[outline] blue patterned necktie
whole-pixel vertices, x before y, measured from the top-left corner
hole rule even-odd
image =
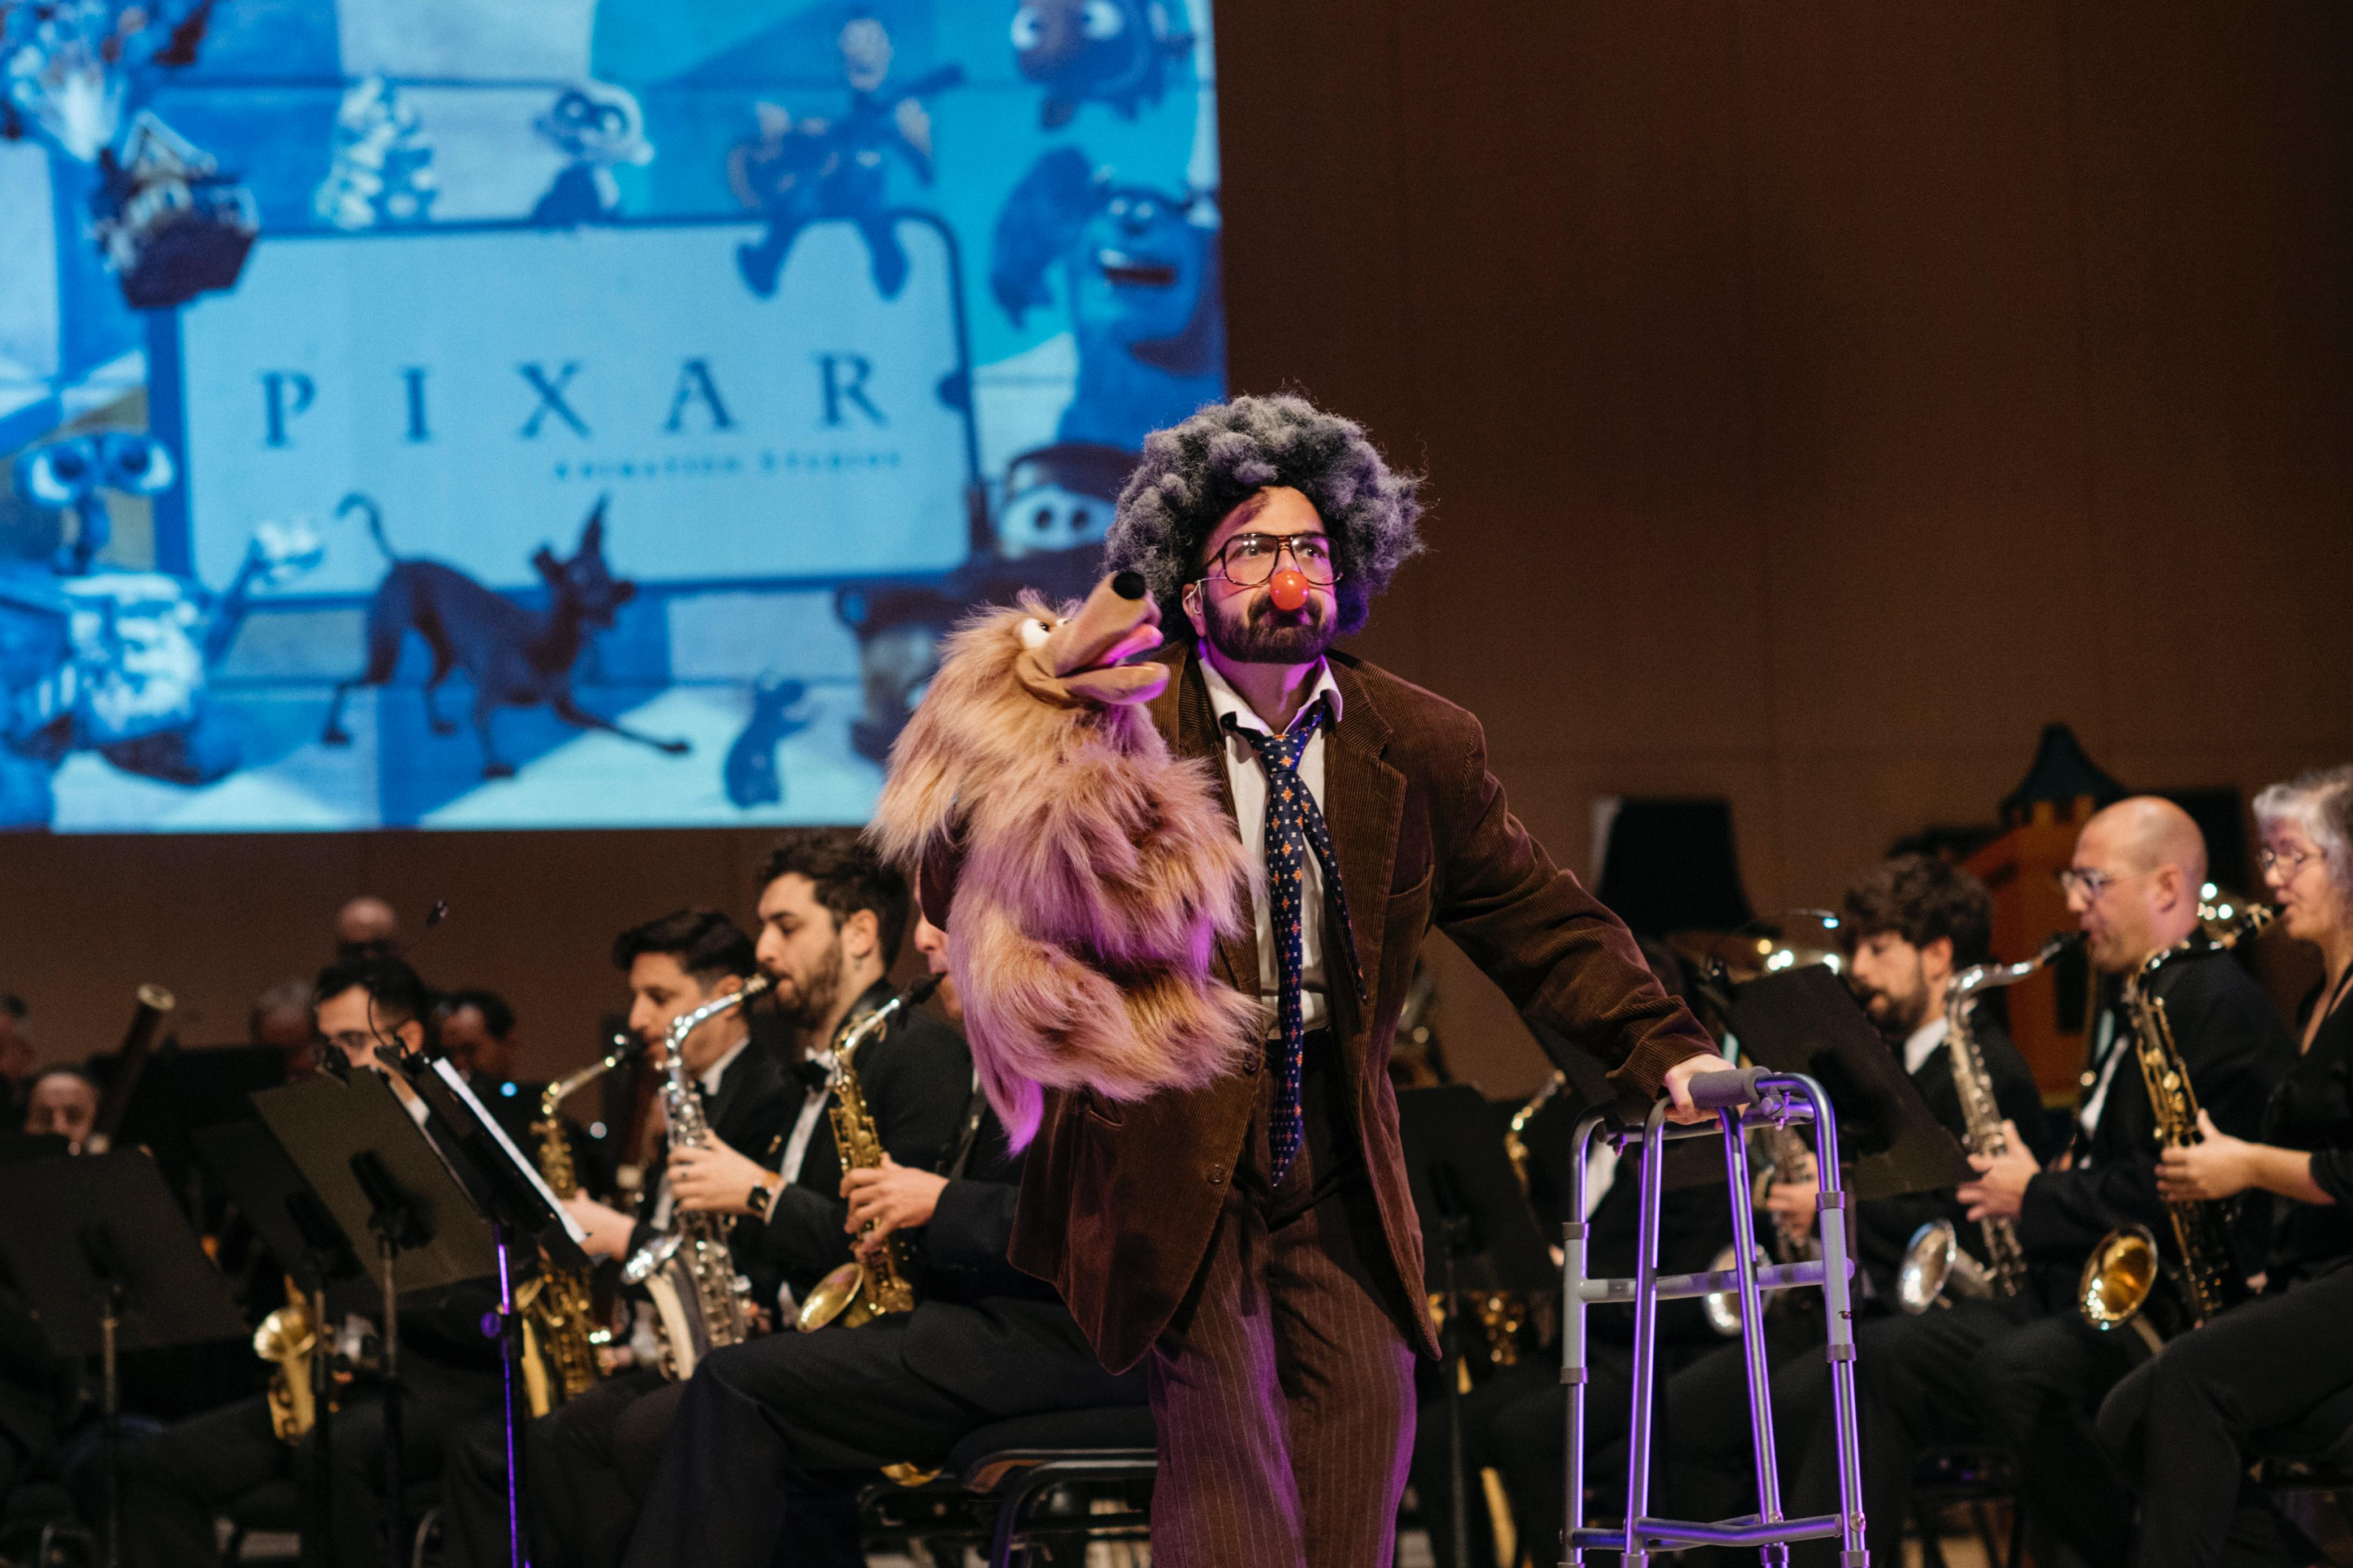
[[[1295,770],[1329,707],[1324,697],[1318,696],[1280,737],[1240,725],[1232,714],[1223,720],[1225,727],[1249,742],[1265,769],[1267,790],[1263,849],[1271,922],[1277,963],[1279,1042],[1271,1068],[1276,1074],[1276,1100],[1270,1130],[1271,1182],[1279,1183],[1296,1154],[1303,1135],[1301,1100],[1303,1037],[1303,910],[1307,856],[1312,852],[1321,869],[1324,895],[1354,968],[1353,933],[1333,844],[1319,805]]]

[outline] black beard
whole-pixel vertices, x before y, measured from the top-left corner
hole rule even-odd
[[[1278,611],[1270,598],[1258,598],[1241,618],[1229,621],[1214,603],[1207,605],[1207,639],[1216,650],[1233,662],[1292,667],[1308,664],[1324,656],[1335,637],[1323,600],[1311,595],[1302,613]]]
[[[1925,989],[1905,999],[1870,987],[1858,987],[1859,998],[1871,1022],[1892,1048],[1898,1048],[1928,1020],[1929,1010]],[[1874,1000],[1886,1004],[1884,1012],[1873,1012],[1870,1005]]]
[[[838,938],[828,949],[818,973],[803,984],[796,983],[790,1008],[779,1008],[796,1027],[806,1032],[820,1026],[838,1000],[841,984],[841,948]],[[811,1053],[830,1048],[831,1041],[811,1043]]]

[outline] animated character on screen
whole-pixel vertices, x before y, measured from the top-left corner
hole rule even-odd
[[[1108,104],[1124,119],[1134,120],[1140,105],[1161,100],[1171,65],[1193,50],[1195,37],[1173,29],[1166,6],[1158,0],[1024,0],[1013,16],[1011,37],[1022,76],[1048,89],[1039,112],[1043,127],[1057,130],[1072,120],[1080,104],[1090,100]]]
[[[1080,368],[1075,393],[1058,426],[1060,438],[1137,449],[1147,431],[1174,422],[1223,395],[1224,337],[1217,216],[1207,197],[1179,198],[1139,186],[1123,185],[1092,170],[1081,152],[1064,147],[1042,156],[1010,195],[996,226],[990,281],[994,297],[1018,325],[1029,310],[1054,302],[1049,279],[1059,270],[1069,303]]]
[[[635,596],[635,584],[612,576],[603,555],[605,500],[599,498],[571,560],[561,560],[543,545],[531,560],[550,595],[545,610],[531,611],[442,563],[396,556],[385,538],[377,507],[366,496],[346,496],[337,515],[364,512],[368,531],[391,565],[370,601],[366,617],[367,666],[364,674],[338,684],[321,739],[330,746],[351,743],[341,717],[350,690],[361,685],[383,686],[393,679],[406,634],[414,629],[427,643],[434,666],[423,689],[426,710],[433,733],[447,735],[458,729],[436,706],[437,690],[453,669],[462,667],[473,689],[472,722],[483,751],[485,779],[512,776],[516,769],[500,759],[491,723],[496,708],[548,705],[560,719],[579,728],[602,731],[676,756],[691,751],[687,741],[656,739],[581,708],[573,690],[575,667],[586,647],[589,632],[612,627],[617,609]]]
[[[439,193],[433,150],[418,113],[385,78],[372,75],[348,88],[337,110],[331,170],[313,193],[312,208],[321,220],[344,231],[420,225],[429,221],[431,205]]]
[[[130,105],[152,95],[169,73],[195,63],[211,16],[213,0],[188,5],[118,5],[100,0],[29,5],[0,0],[0,141],[16,141],[34,132],[97,178],[87,198],[98,248],[132,309],[167,309],[234,283],[259,226],[250,191],[218,171],[216,161],[171,130],[150,110],[139,110],[119,152],[116,141]]]
[[[46,826],[54,811],[53,774],[74,752],[91,752],[124,773],[189,787],[216,782],[242,765],[244,742],[235,721],[207,694],[208,678],[233,641],[256,588],[279,584],[316,564],[322,555],[316,528],[299,521],[259,526],[230,586],[217,596],[192,580],[157,573],[103,569],[66,576],[32,563],[0,563],[0,828]]]
[[[78,163],[91,164],[112,144],[130,102],[152,90],[155,77],[195,63],[216,0],[198,0],[193,5],[117,3],[112,0],[0,0],[0,140],[17,142],[33,130]]]
[[[813,716],[799,707],[807,694],[804,681],[767,674],[753,685],[751,714],[723,761],[723,786],[730,802],[741,809],[782,803],[786,792],[776,749],[784,740],[807,727]]]
[[[565,89],[547,111],[534,120],[533,129],[569,160],[533,210],[531,222],[544,226],[565,226],[609,221],[619,215],[620,190],[612,170],[620,165],[649,164],[655,150],[644,136],[642,111],[633,93],[612,84],[590,82]]]
[[[176,481],[176,468],[167,448],[142,433],[106,430],[48,443],[20,455],[14,467],[18,489],[34,503],[70,513],[74,521],[74,538],[59,544],[54,564],[58,574],[79,575],[89,572],[97,554],[111,541],[112,526],[104,492],[111,491],[144,499],[164,492]]]
[[[1103,546],[1120,489],[1137,460],[1133,454],[1106,447],[1071,443],[1039,448],[1011,460],[985,546],[940,585],[851,586],[837,593],[837,611],[859,639],[862,710],[851,726],[852,749],[873,761],[884,762],[936,664],[938,646],[958,616],[976,605],[1010,605],[1027,590],[1057,605],[1082,598],[1102,575]]]
[[[874,16],[854,16],[839,36],[844,77],[850,89],[849,108],[839,120],[798,119],[774,102],[756,105],[759,135],[731,149],[728,160],[729,183],[743,205],[765,216],[769,231],[759,243],[739,246],[736,261],[746,284],[761,298],[772,297],[798,233],[812,223],[837,219],[853,223],[868,246],[875,285],[885,299],[894,299],[904,286],[911,264],[888,211],[886,153],[902,160],[926,186],[934,181],[931,122],[920,98],[957,85],[965,76],[960,65],[944,65],[887,94],[883,90],[894,54],[889,33]]]

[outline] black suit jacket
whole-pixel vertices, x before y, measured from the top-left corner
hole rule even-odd
[[[902,1010],[881,1039],[860,1049],[856,1071],[880,1140],[894,1162],[914,1169],[937,1170],[960,1130],[973,1082],[970,1055],[960,1033],[920,1011]],[[765,1222],[748,1221],[736,1241],[738,1258],[750,1260],[757,1300],[773,1301],[779,1281],[802,1297],[828,1273],[852,1258],[850,1239],[844,1228],[849,1207],[839,1194],[842,1168],[829,1118],[832,1104],[829,1099],[795,1179],[779,1194]],[[774,1165],[804,1103],[805,1089],[794,1079],[765,1163]],[[861,1008],[888,1001],[891,990],[880,982],[859,1001]]]
[[[2114,1008],[2113,1048],[2122,1052],[2096,1130],[2088,1139],[2077,1125],[2074,1168],[2038,1173],[2027,1188],[2019,1225],[2020,1240],[2031,1259],[2073,1269],[2113,1229],[2133,1222],[2150,1227],[2168,1254],[2174,1248],[2167,1210],[2156,1189],[2156,1127],[2145,1083],[2134,1059],[2130,1016]],[[2199,1101],[2222,1131],[2240,1138],[2256,1138],[2267,1098],[2295,1056],[2294,1045],[2264,992],[2227,952],[2213,951],[2173,960],[2158,972],[2155,981]],[[2269,1214],[2264,1205],[2242,1203],[2242,1248],[2247,1267],[2257,1267]]]
[[[1856,1258],[1880,1300],[1893,1300],[1896,1274],[1905,1246],[1920,1226],[1940,1217],[1952,1222],[1965,1247],[1983,1260],[1982,1227],[1968,1219],[1952,1187],[1857,1203],[1856,1207]],[[1973,1013],[1969,1023],[2001,1114],[2014,1123],[2039,1161],[2050,1160],[2042,1100],[2031,1070],[2000,1022],[1980,1005]],[[1949,1044],[1939,1044],[1910,1078],[1932,1113],[1965,1147],[1968,1131],[1952,1070]]]
[[[790,1127],[800,1102],[797,1084],[788,1080],[782,1068],[756,1041],[749,1041],[723,1075],[717,1093],[705,1097],[704,1116],[714,1136],[736,1151],[757,1161]],[[633,1254],[658,1236],[649,1220],[663,1189],[660,1165],[651,1167],[638,1198],[637,1220],[629,1246]],[[757,1237],[757,1222],[739,1221],[731,1236],[731,1247],[740,1262],[748,1257],[746,1240]],[[772,1152],[765,1163],[775,1163]]]
[[[976,1093],[980,1120],[959,1169],[951,1169],[930,1223],[918,1236],[919,1300],[904,1331],[903,1363],[913,1374],[995,1416],[1145,1402],[1145,1389],[1141,1367],[1115,1375],[1104,1371],[1071,1314],[1050,1287],[1012,1268],[1008,1260],[1024,1158],[1009,1150],[1002,1127]]]

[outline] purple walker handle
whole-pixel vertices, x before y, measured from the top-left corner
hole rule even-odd
[[[1768,1069],[1758,1068],[1715,1070],[1698,1074],[1687,1081],[1694,1106],[1709,1110],[1735,1109],[1753,1102],[1757,1099],[1759,1081],[1769,1075]]]

